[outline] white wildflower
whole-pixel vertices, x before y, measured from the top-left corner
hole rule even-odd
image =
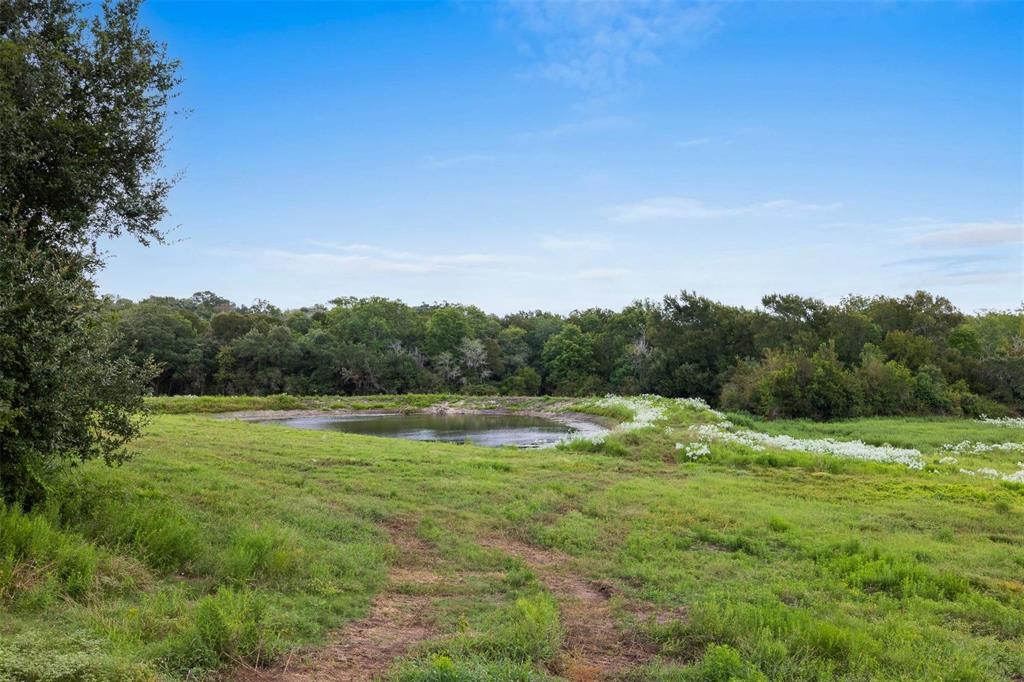
[[[984,424],[1011,427],[1024,428],[1024,417],[1012,417],[990,418],[983,414],[982,414],[977,421]]]
[[[769,447],[785,450],[831,455],[843,458],[901,464],[912,469],[923,469],[925,463],[919,450],[908,448],[900,448],[886,444],[881,446],[870,445],[858,440],[852,441],[838,441],[831,439],[800,439],[785,435],[770,435],[746,429],[734,429],[733,425],[726,421],[721,423],[696,425],[689,429],[702,441],[715,440],[736,443],[760,452]]]
[[[632,412],[633,416],[631,420],[619,424],[615,429],[622,431],[648,427],[664,417],[665,410],[663,406],[659,404],[662,400],[659,396],[647,395],[625,397],[608,394],[597,402],[598,407],[624,407]]]
[[[957,464],[958,462],[957,458],[950,456],[946,456],[939,459],[939,464]]]
[[[1017,462],[1018,469],[1016,472],[1005,474],[989,467],[983,467],[976,470],[959,469],[959,473],[972,476],[982,476],[991,479],[1004,481],[1014,483],[1020,483],[1024,484],[1024,462]]]
[[[706,442],[699,442],[695,443],[676,443],[676,450],[683,450],[686,457],[691,460],[696,460],[702,457],[711,456],[710,448]]]
[[[706,412],[720,420],[725,420],[726,416],[721,412],[712,408],[702,398],[676,398],[675,402],[680,405],[699,411]]]
[[[671,404],[670,400],[657,395],[646,394],[635,396],[620,396],[609,394],[595,402],[597,407],[623,407],[632,413],[632,418],[617,425],[613,430],[617,432],[628,431],[649,427],[666,418],[667,406]],[[724,414],[711,408],[702,398],[678,398],[671,400],[678,404],[707,414],[728,425]],[[572,436],[571,440],[588,440],[595,443],[602,442],[606,434],[586,436],[582,435]],[[672,428],[667,426],[666,433],[670,435]]]
[[[626,397],[609,394],[595,402],[597,407],[623,407],[632,413],[631,419],[620,423],[612,430],[616,432],[628,431],[652,426],[655,422],[664,418],[665,409],[661,404],[665,399],[655,395],[643,395]],[[598,444],[603,443],[608,432],[604,432],[594,435],[586,435],[580,433],[570,436],[569,440],[583,440]]]
[[[1019,451],[1024,453],[1024,443],[1009,442],[994,444],[988,444],[964,440],[959,443],[943,445],[940,449],[960,454],[981,454],[998,451],[1009,452]]]

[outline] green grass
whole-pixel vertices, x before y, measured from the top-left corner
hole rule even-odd
[[[1024,429],[982,423],[976,420],[945,417],[876,417],[826,422],[816,422],[808,420],[764,420],[744,414],[731,414],[728,418],[739,425],[773,434],[785,434],[800,438],[829,438],[839,440],[859,440],[872,445],[890,444],[899,447],[916,448],[926,455],[931,468],[955,472],[962,468],[973,470],[983,467],[993,468],[1002,473],[1014,473],[1018,468],[1017,462],[1024,461],[1024,452],[1017,450],[1007,451],[997,450],[979,453],[965,452],[951,453],[941,447],[967,441],[984,444],[997,444],[1009,442],[1024,442]],[[938,461],[949,455],[955,456],[955,464],[942,465]]]
[[[730,420],[747,427],[773,434],[786,434],[801,438],[833,438],[839,440],[860,440],[868,444],[879,445],[886,443],[900,447],[913,447],[925,452],[934,452],[945,444],[953,444],[966,440],[984,443],[999,443],[1024,440],[1024,429],[1013,428],[983,423],[976,420],[947,417],[873,417],[827,422],[817,422],[809,420],[764,420],[750,415],[730,414]]]
[[[559,651],[566,633],[556,598],[521,562],[483,546],[483,538],[503,535],[566,553],[575,573],[614,586],[617,626],[659,653],[659,659],[623,674],[630,680],[1013,680],[1024,675],[1024,487],[942,470],[913,472],[904,467],[714,444],[711,457],[695,462],[678,460],[675,436],[700,414],[673,405],[666,424],[554,450],[489,449],[290,429],[174,412],[270,409],[269,404],[322,404],[410,409],[453,397],[161,399],[135,459],[122,467],[87,464],[58,484],[47,508],[29,515],[5,508],[0,514],[0,680],[193,680],[237,664],[267,663],[295,647],[322,642],[330,631],[366,614],[372,600],[386,585],[389,567],[401,557],[387,529],[407,528],[431,551],[431,567],[442,575],[470,576],[426,595],[440,632],[392,670],[393,680],[557,680]],[[1022,440],[1021,431],[954,420],[876,419],[826,424],[746,421],[757,428],[804,437],[850,437],[933,450],[945,442]],[[538,399],[515,404],[520,409],[588,409],[594,402]],[[482,407],[496,402],[482,397],[466,403]]]

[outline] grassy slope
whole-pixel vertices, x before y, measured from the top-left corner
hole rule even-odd
[[[809,420],[786,420],[768,421],[745,415],[732,414],[730,420],[758,430],[774,434],[787,434],[802,438],[832,438],[840,440],[861,440],[866,443],[877,445],[886,443],[900,447],[914,447],[926,452],[935,452],[943,445],[968,440],[984,443],[999,443],[1023,439],[1022,429],[983,423],[979,421],[946,417],[873,417],[827,422],[816,422]]]
[[[91,464],[59,491],[45,516],[4,515],[0,546],[0,624],[0,679],[115,679],[184,678],[234,662],[262,662],[296,645],[320,640],[328,630],[364,613],[396,556],[386,526],[408,526],[434,549],[439,570],[470,570],[482,576],[435,600],[434,607],[450,637],[401,669],[401,679],[472,679],[488,675],[510,679],[539,678],[558,646],[557,616],[544,590],[514,559],[481,547],[478,539],[499,533],[569,553],[581,575],[610,582],[622,594],[615,602],[680,615],[667,623],[641,622],[621,608],[621,626],[634,629],[666,656],[661,664],[635,672],[636,679],[728,679],[729,673],[756,679],[755,666],[771,679],[1011,679],[1024,675],[1023,487],[946,473],[912,472],[899,467],[793,454],[759,458],[734,446],[713,446],[709,461],[676,462],[675,440],[659,428],[617,435],[601,448],[529,451],[418,443],[217,420],[200,415],[161,415],[150,427],[134,462],[117,470]],[[866,421],[857,438],[889,429],[888,442],[934,447],[940,429],[930,420]],[[982,440],[966,422],[941,422],[941,438]],[[841,435],[801,423],[763,425],[800,435]],[[440,676],[448,660],[429,658],[440,651],[466,676]],[[696,415],[674,409],[671,421],[681,426]],[[1002,428],[998,440],[1022,440],[1020,430]]]

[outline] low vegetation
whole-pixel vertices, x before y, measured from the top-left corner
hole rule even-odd
[[[132,465],[112,468],[93,462],[57,483],[45,504],[29,514],[7,506],[0,518],[0,680],[186,680],[274,665],[300,646],[320,646],[377,611],[384,594],[411,599],[428,624],[384,673],[395,681],[588,679],[574,606],[581,597],[591,620],[607,617],[612,633],[633,647],[608,676],[624,680],[1012,680],[1024,675],[1024,534],[1024,484],[963,473],[960,469],[1013,469],[1014,451],[982,450],[949,465],[945,447],[964,441],[1024,447],[1024,429],[974,420],[881,418],[829,423],[778,421],[719,415],[697,402],[654,399],[465,398],[465,405],[595,412],[624,422],[603,439],[574,441],[550,451],[419,443],[247,423],[200,412],[321,406],[409,409],[461,399],[449,395],[361,398],[160,398]],[[894,444],[921,452],[922,468],[767,446],[762,449],[699,434],[711,424],[808,439],[857,439],[868,445]],[[687,453],[694,443],[707,446],[696,458]]]

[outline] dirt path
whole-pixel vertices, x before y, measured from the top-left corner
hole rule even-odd
[[[570,572],[572,558],[560,552],[542,549],[504,537],[489,537],[481,541],[480,545],[518,557],[533,571],[558,600],[561,616],[566,633],[563,655],[557,672],[573,682],[590,682],[607,679],[626,669],[650,660],[653,653],[638,641],[616,628],[610,600],[615,591],[611,586],[584,579]]]
[[[263,669],[243,669],[233,678],[238,682],[368,682],[382,676],[397,659],[408,653],[418,644],[436,635],[436,628],[430,616],[431,598],[426,596],[403,594],[396,591],[396,587],[403,585],[431,585],[444,579],[429,569],[429,547],[413,535],[408,527],[395,525],[387,529],[399,551],[399,560],[389,573],[390,585],[373,600],[369,614],[362,619],[354,621],[332,634],[330,642],[323,646],[293,653],[274,667]]]
[[[383,676],[396,660],[409,653],[417,645],[436,636],[438,631],[431,617],[432,597],[399,591],[410,586],[430,587],[452,582],[453,576],[441,576],[432,567],[432,550],[428,544],[416,537],[412,527],[393,523],[387,530],[398,550],[399,559],[389,572],[389,586],[374,599],[368,615],[336,631],[326,645],[295,652],[272,668],[238,670],[232,679],[237,682],[370,682]],[[572,558],[562,553],[539,548],[504,537],[488,537],[479,542],[482,546],[519,558],[539,579],[557,599],[566,634],[562,654],[551,671],[573,682],[595,682],[608,679],[629,668],[650,660],[653,654],[643,644],[616,628],[610,600],[615,592],[611,586],[587,580],[571,572]]]

